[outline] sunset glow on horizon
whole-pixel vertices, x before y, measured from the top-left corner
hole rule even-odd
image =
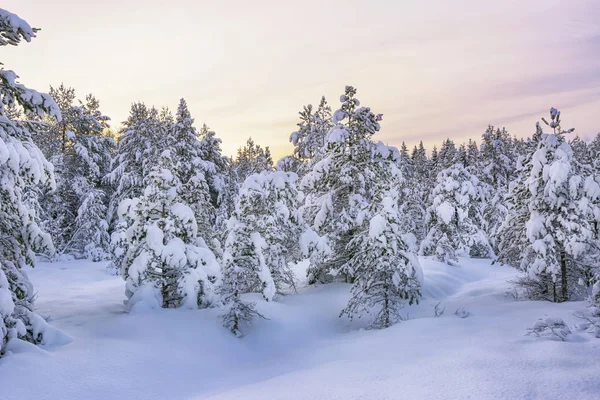
[[[75,88],[80,99],[92,92],[100,101],[102,111],[112,118],[113,128],[126,119],[132,101],[175,110],[179,99],[184,96],[199,128],[205,122],[223,141],[224,154],[231,155],[250,136],[259,144],[271,147],[276,158],[292,152],[288,137],[296,129],[297,113],[307,103],[317,104],[323,94],[335,111],[345,85],[356,86],[361,103],[384,115],[382,129],[374,138],[398,147],[404,141],[411,146],[423,140],[429,149],[449,136],[459,143],[469,138],[478,139],[488,124],[504,126],[519,138],[533,134],[535,124],[552,106],[561,109],[565,128],[575,127],[578,134],[588,140],[600,131],[600,3],[588,0],[563,1],[552,0],[485,2],[473,0],[380,1],[227,1],[217,2],[182,0],[171,1],[143,0],[84,2],[71,0],[43,1],[9,0],[2,6],[42,29],[31,43],[5,49],[4,68],[16,70],[26,86],[45,91],[62,83]]]

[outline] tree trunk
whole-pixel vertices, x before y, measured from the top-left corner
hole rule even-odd
[[[567,275],[566,257],[565,250],[561,251],[561,301],[567,301],[568,299]]]
[[[384,302],[385,316],[385,320],[384,325],[385,323],[385,328],[388,328],[391,324],[390,325],[389,310],[389,303],[387,289],[386,287],[386,291],[384,297]]]

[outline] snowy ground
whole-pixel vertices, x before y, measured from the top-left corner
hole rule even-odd
[[[528,327],[545,314],[562,317],[569,325],[578,322],[572,313],[584,307],[583,303],[552,304],[543,302],[517,301],[506,296],[514,270],[490,265],[488,260],[463,260],[461,267],[451,267],[423,259],[425,298],[419,305],[406,309],[407,321],[384,331],[360,331],[360,322],[352,324],[337,317],[348,298],[348,286],[339,284],[307,289],[274,303],[259,303],[260,311],[270,319],[256,323],[245,339],[237,339],[221,328],[214,310],[161,310],[144,313],[125,314],[122,303],[124,284],[120,278],[107,274],[104,264],[83,262],[42,263],[29,274],[39,293],[37,305],[42,315],[50,317],[51,323],[72,338],[69,344],[41,349],[28,345],[12,345],[12,353],[0,360],[0,399],[5,400],[212,399],[269,399],[351,400],[408,399],[591,399],[600,397],[600,340],[576,332],[565,342],[524,336]],[[433,318],[434,307],[439,301],[445,309],[443,317]],[[472,314],[465,319],[454,315],[455,309],[463,308]]]

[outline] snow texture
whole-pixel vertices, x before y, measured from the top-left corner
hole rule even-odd
[[[423,301],[403,310],[410,319],[384,331],[361,331],[362,321],[349,322],[336,316],[349,298],[349,284],[335,284],[307,289],[278,303],[264,302],[257,294],[249,298],[269,320],[258,320],[246,337],[240,340],[226,333],[219,323],[216,310],[156,310],[128,315],[123,313],[121,279],[105,273],[105,264],[83,261],[43,264],[31,272],[31,278],[39,292],[38,306],[41,314],[49,316],[54,325],[72,336],[72,342],[59,348],[52,345],[33,346],[17,340],[9,342],[8,355],[0,360],[0,382],[4,382],[2,400],[78,400],[83,398],[91,400],[144,398],[148,400],[307,399],[374,399],[391,400],[400,398],[439,399],[505,399],[596,398],[598,390],[597,338],[576,332],[566,337],[566,343],[551,337],[523,336],[539,316],[548,315],[572,325],[577,319],[571,314],[585,305],[580,302],[557,304],[544,302],[516,301],[504,295],[516,273],[513,269],[496,265],[490,266],[488,260],[461,260],[459,268],[428,260],[421,260],[424,272]],[[434,306],[440,302],[447,312],[440,317],[434,318]],[[463,307],[472,314],[467,318],[457,318],[453,311]],[[23,372],[36,370],[35,381]]]

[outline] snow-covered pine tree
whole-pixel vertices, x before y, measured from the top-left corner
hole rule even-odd
[[[429,161],[427,157],[426,150],[422,141],[420,141],[419,146],[414,146],[411,156],[414,168],[414,173],[417,179],[424,180],[428,179],[431,173],[430,168]],[[434,150],[436,150],[436,156],[438,152],[434,146]]]
[[[249,138],[245,146],[238,149],[237,156],[233,164],[238,177],[239,183],[243,183],[248,176],[265,171],[273,171],[273,162],[268,145],[264,149],[259,145],[255,144],[252,138]]]
[[[427,231],[425,224],[426,210],[432,188],[435,186],[435,173],[438,163],[438,153],[435,145],[430,158],[428,160],[425,147],[422,141],[412,151],[411,158],[414,172],[412,176],[407,176],[402,182],[403,187],[400,199],[401,221],[402,229],[406,232],[413,232],[419,244],[426,237]]]
[[[427,232],[425,227],[426,211],[426,194],[427,192],[422,183],[417,181],[415,177],[403,179],[400,187],[401,191],[399,198],[400,218],[401,231],[411,233],[415,236],[418,244],[425,238]]]
[[[95,261],[107,260],[110,258],[111,242],[108,232],[108,223],[106,219],[107,208],[106,203],[106,195],[105,191],[99,188],[88,188],[86,193],[81,193],[81,203],[77,210],[77,215],[74,222],[75,230],[71,241],[63,251],[72,253],[77,257],[83,257]]]
[[[109,205],[107,217],[111,234],[111,250],[112,256],[111,267],[117,272],[121,270],[122,259],[127,252],[126,232],[132,222],[123,208],[124,201],[141,197],[145,187],[145,180],[151,168],[156,164],[157,152],[162,147],[159,143],[161,127],[165,129],[165,125],[160,123],[157,110],[153,108],[149,109],[142,103],[134,103],[131,108],[129,116],[122,129],[115,155],[111,163],[111,172],[104,177],[104,182],[112,188],[112,194]]]
[[[478,174],[485,192],[483,215],[484,215],[484,228],[490,242],[494,250],[498,250],[498,231],[506,217],[508,210],[504,200],[507,193],[510,180],[514,173],[516,163],[516,159],[511,149],[511,138],[506,129],[496,129],[490,125],[482,136],[480,167]]]
[[[312,163],[317,162],[322,156],[326,141],[326,135],[332,127],[331,116],[331,108],[328,104],[326,99],[323,95],[316,110],[310,105],[304,106],[303,110],[299,112],[300,118],[298,125],[299,129],[290,135],[290,141],[295,147],[293,156],[304,168],[297,168],[297,172],[302,176],[310,169]]]
[[[105,176],[105,180],[113,189],[108,215],[108,220],[112,227],[117,224],[117,210],[122,201],[127,198],[131,199],[141,196],[144,188],[144,178],[147,174],[148,165],[152,165],[154,158],[150,156],[158,147],[156,142],[158,134],[156,130],[159,123],[156,109],[149,109],[142,103],[134,103],[131,108],[129,117],[121,130],[116,153],[111,164],[111,172]]]
[[[230,235],[225,245],[228,250],[224,252],[222,265],[223,275],[223,279],[219,291],[225,308],[225,312],[221,316],[224,326],[228,329],[235,335],[239,337],[243,336],[245,327],[256,317],[263,317],[255,308],[256,303],[246,301],[241,298],[242,294],[248,291],[248,279],[254,279],[256,273],[253,268],[253,264],[261,261],[253,242],[240,242],[236,240],[238,234],[247,239],[248,232],[245,231],[244,227],[239,225],[236,220],[232,216],[230,230]],[[266,266],[260,271],[267,271]],[[241,255],[246,250],[247,254]],[[274,283],[272,289],[274,293]],[[233,254],[241,254],[237,256]]]
[[[142,196],[131,201],[126,199],[122,206],[130,211],[128,216],[133,222],[127,231],[127,250],[121,265],[121,274],[126,281],[126,304],[130,309],[140,301],[151,307],[175,308],[184,305],[188,307],[208,307],[216,302],[213,287],[220,273],[216,259],[210,248],[197,245],[197,226],[193,212],[190,207],[180,201],[179,195],[181,183],[174,172],[173,154],[168,150],[164,150],[159,156],[155,164],[144,181],[146,185]]]
[[[209,247],[214,248],[214,228],[216,220],[216,212],[212,201],[209,183],[210,177],[217,173],[216,166],[212,162],[202,159],[205,152],[198,133],[193,125],[193,120],[184,99],[181,99],[175,117],[175,122],[169,135],[167,148],[171,149],[174,161],[173,170],[178,180],[182,183],[180,187],[179,199],[193,210],[198,227],[198,234],[206,240]]]
[[[340,316],[345,314],[351,319],[356,316],[360,317],[367,313],[374,312],[374,318],[369,327],[376,328],[386,328],[402,320],[400,312],[405,303],[417,302],[421,294],[420,290],[422,277],[422,273],[417,255],[404,240],[400,220],[397,194],[393,190],[384,194],[383,198],[375,200],[372,206],[376,214],[366,221],[360,232],[348,243],[348,247],[354,247],[359,249],[348,262],[348,266],[353,270],[354,281],[351,291],[352,296],[345,309],[341,312]]]
[[[400,214],[400,224],[402,232],[409,232],[413,234],[419,244],[425,236],[424,221],[426,207],[424,200],[425,191],[424,183],[421,179],[420,173],[425,173],[424,169],[421,169],[418,175],[415,165],[415,160],[409,155],[407,145],[402,141],[400,152],[400,170],[402,174],[402,179],[399,188],[399,195],[398,197]],[[415,147],[414,154],[419,150]]]
[[[466,146],[466,157],[464,165],[476,175],[478,174],[474,172],[479,171],[481,159],[480,161],[481,154],[476,141],[471,139],[470,138]]]
[[[302,210],[304,219],[314,232],[327,240],[331,251],[317,259],[313,258],[308,273],[310,283],[331,281],[334,275],[341,274],[348,280],[353,279],[343,272],[343,267],[358,249],[346,247],[357,233],[357,228],[366,217],[365,213],[374,195],[374,190],[381,181],[390,178],[379,172],[382,165],[389,162],[378,155],[377,148],[371,140],[372,135],[380,129],[379,122],[382,116],[373,114],[369,108],[360,106],[359,100],[355,98],[356,89],[348,85],[340,99],[342,103],[341,108],[334,113],[333,121],[335,125],[327,135],[325,152],[323,158],[312,166],[312,170],[301,180],[301,187],[306,195],[306,200]]]
[[[434,256],[439,260],[444,262],[457,261],[457,256],[488,257],[494,255],[482,228],[481,197],[478,179],[470,173],[460,162],[438,173],[437,184],[432,193],[432,203],[428,209],[428,218],[427,225],[429,229],[427,236],[421,244],[420,253],[425,256]]]
[[[270,270],[266,263],[263,251],[267,245],[264,239],[251,223],[252,216],[246,213],[246,208],[251,198],[247,196],[240,196],[233,215],[228,222],[228,235],[225,242],[222,263],[223,279],[219,291],[226,311],[222,315],[223,325],[238,337],[243,335],[244,325],[248,325],[254,317],[262,315],[255,310],[255,303],[242,300],[241,295],[247,293],[261,293],[264,299],[268,301],[272,299],[277,290]],[[246,190],[245,184],[242,188],[242,194]]]
[[[595,232],[592,222],[597,212],[594,208],[594,203],[600,194],[600,189],[589,168],[582,165],[573,157],[573,150],[564,137],[574,129],[565,130],[561,128],[560,112],[552,107],[550,111],[550,122],[543,119],[544,123],[552,129],[552,133],[542,133],[537,148],[530,158],[529,174],[524,181],[518,182],[519,186],[524,186],[530,192],[526,202],[528,214],[524,227],[527,240],[525,247],[521,249],[522,259],[519,267],[528,274],[518,282],[528,289],[531,297],[558,302],[582,298],[585,294],[585,287],[589,282],[593,265],[597,263]]]
[[[303,194],[296,189],[297,174],[278,171],[276,172],[265,172],[249,177],[244,189],[240,193],[239,202],[243,206],[244,216],[265,241],[266,247],[263,251],[267,265],[270,270],[278,295],[290,289],[295,290],[295,277],[290,264],[300,261],[300,253],[299,240],[304,227],[299,211],[299,205],[303,199]]]
[[[409,156],[408,148],[404,140],[401,145],[400,152],[400,169],[402,173],[404,179],[410,180],[414,177],[415,171],[414,162],[410,155]]]
[[[234,162],[229,158],[225,157],[226,166],[224,178],[224,186],[220,187],[219,204],[217,209],[216,226],[220,243],[224,244],[228,235],[227,230],[227,222],[232,215],[234,214],[238,195],[240,187],[237,174],[234,166]]]
[[[44,127],[38,122],[33,122],[28,119],[40,119],[47,115],[60,120],[60,110],[50,96],[27,88],[23,85],[16,82],[17,74],[10,70],[0,69],[0,355],[4,354],[8,340],[17,338],[34,343],[43,343],[44,339],[46,321],[34,311],[34,290],[24,270],[25,267],[33,267],[35,259],[35,252],[54,252],[50,236],[44,233],[35,222],[32,210],[28,209],[23,197],[25,191],[35,185],[54,185],[53,168],[32,140],[32,135]],[[0,46],[17,45],[23,40],[28,42],[35,37],[36,29],[31,28],[27,22],[6,10],[0,9]],[[17,120],[11,119],[16,113],[7,114],[7,109],[20,109],[27,120]]]
[[[495,128],[490,125],[482,135],[481,149],[480,149],[482,169],[481,179],[496,189],[508,188],[508,183],[514,170],[516,160],[511,152],[510,145],[511,137],[505,128]]]
[[[222,245],[226,238],[226,222],[232,214],[235,208],[236,197],[239,190],[238,178],[230,159],[222,155],[221,143],[221,139],[216,137],[216,133],[210,130],[204,123],[199,133],[201,158],[210,165],[214,166],[214,170],[209,172],[206,177],[210,195],[211,204],[215,214],[214,224],[216,231],[214,235]]]
[[[432,150],[430,159],[429,160],[429,171],[430,179],[432,176],[434,181],[436,176],[438,176],[433,172],[438,170],[439,166],[438,167],[439,161],[439,156],[438,152],[437,147],[438,146],[434,145]]]
[[[470,167],[469,166],[469,162],[468,158],[466,145],[464,143],[460,144],[456,152],[456,159],[455,163],[460,163],[466,168]]]
[[[110,242],[106,220],[106,210],[108,202],[107,187],[102,184],[102,178],[109,170],[112,151],[115,145],[113,139],[104,134],[109,118],[100,112],[98,100],[91,94],[86,96],[85,102],[80,101],[76,104],[75,90],[61,85],[57,88],[50,88],[50,94],[57,102],[63,117],[61,121],[55,124],[48,123],[49,129],[36,136],[49,159],[54,164],[57,184],[56,190],[45,195],[41,200],[43,225],[52,235],[58,255],[71,254],[78,258],[85,257],[97,261],[108,258]]]
[[[437,164],[437,169],[435,172],[435,177],[441,171],[449,168],[459,161],[458,158],[458,151],[454,142],[448,137],[442,144],[440,148],[438,153]]]
[[[528,240],[526,236],[526,224],[530,216],[530,212],[528,207],[531,196],[528,186],[526,182],[531,175],[533,166],[532,157],[542,137],[542,128],[538,122],[536,125],[536,132],[528,142],[526,148],[530,150],[524,155],[517,158],[513,182],[507,182],[508,186],[508,191],[503,202],[506,207],[506,216],[497,229],[496,239],[496,245],[498,253],[498,261],[516,268],[520,268],[524,248],[528,245]],[[532,145],[535,141],[536,145]]]
[[[600,172],[600,133],[598,133],[590,143],[589,142],[588,149],[589,153],[592,160],[592,165],[595,169],[597,173]]]
[[[569,145],[570,145],[573,151],[573,156],[580,164],[585,165],[593,165],[593,161],[590,150],[589,145],[580,137],[576,133],[576,136],[569,141]]]
[[[248,290],[263,293],[265,299],[270,300],[274,294],[264,292],[265,287],[270,290],[271,279],[275,286],[276,294],[281,294],[290,289],[295,289],[295,279],[289,263],[299,261],[300,257],[299,241],[302,230],[301,220],[298,211],[298,204],[302,199],[302,195],[296,188],[297,177],[294,173],[278,172],[264,172],[249,176],[244,183],[240,191],[234,218],[237,223],[232,231],[238,241],[245,242],[258,254],[254,264],[255,282],[263,282],[252,285]],[[263,281],[260,277],[262,273],[260,263],[263,258],[271,278]],[[234,258],[240,255],[234,248],[230,250],[231,241],[229,237],[224,252],[231,254]],[[262,243],[263,247],[257,247],[257,243]],[[240,235],[250,235],[244,238]]]

